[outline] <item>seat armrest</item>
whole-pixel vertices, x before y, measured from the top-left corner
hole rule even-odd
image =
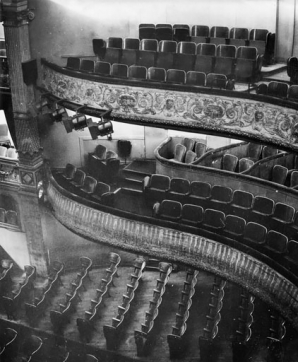
[[[157,202],[153,205],[153,216],[157,217],[159,215],[160,209],[160,204],[161,203]]]
[[[143,183],[142,188],[144,192],[149,186],[150,184],[150,176],[146,176],[143,181]]]

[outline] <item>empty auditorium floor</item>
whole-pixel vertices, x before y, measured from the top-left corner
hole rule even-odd
[[[159,274],[158,270],[145,270],[137,290],[120,337],[118,351],[120,355],[142,360],[153,361],[169,361],[169,351],[167,341],[167,336],[171,331],[175,321],[175,315],[177,311],[186,274],[185,268],[179,267],[177,272],[172,273],[168,283],[154,328],[154,342],[149,356],[140,358],[136,354],[136,347],[134,337],[134,331],[140,328],[145,318],[145,313],[148,308]],[[203,333],[206,322],[206,315],[208,311],[208,302],[214,276],[204,271],[200,271],[195,289],[187,325],[186,337],[189,343],[183,361],[199,361],[200,354],[198,344],[198,339]],[[116,317],[118,305],[122,304],[122,296],[126,291],[126,285],[129,281],[130,274],[133,270],[133,266],[123,266],[121,262],[118,271],[118,277],[114,278],[113,284],[104,298],[95,323],[95,328],[90,345],[103,350],[107,348],[103,331],[103,326],[111,323],[113,317]],[[238,307],[240,288],[232,283],[227,282],[219,326],[219,331],[214,344],[214,349],[218,354],[216,362],[232,362],[231,340],[235,332],[235,324],[238,314]],[[95,298],[95,291],[104,275],[108,260],[106,257],[101,266],[93,269],[90,274],[90,280],[86,279],[85,288],[80,294],[81,299],[76,306],[76,311],[72,314],[70,323],[65,327],[64,336],[67,340],[79,342],[80,336],[76,324],[76,319],[80,317],[84,318],[84,311],[90,308],[90,299]],[[256,297],[255,301],[254,320],[252,327],[252,337],[250,343],[251,350],[250,354],[254,362],[266,362],[266,338],[269,332],[269,319],[268,306]],[[63,303],[64,297],[76,275],[76,269],[67,271],[62,277],[62,284],[58,290],[58,294],[52,298],[44,314],[35,326],[34,333],[38,335],[42,330],[52,334],[52,327],[50,319],[50,310],[59,310],[59,303]],[[285,362],[298,362],[298,353],[297,349],[298,337],[291,328],[287,328],[287,334],[284,341],[285,353]],[[15,322],[29,326],[23,305]],[[40,278],[34,282],[37,290],[43,287],[45,280]],[[13,277],[15,288],[21,280],[19,271]],[[34,297],[32,292],[26,301],[30,301]],[[1,309],[1,318],[6,319],[5,315]],[[115,357],[114,361],[121,361],[121,357]],[[129,264],[124,254],[124,264]],[[123,256],[120,250],[118,255]]]

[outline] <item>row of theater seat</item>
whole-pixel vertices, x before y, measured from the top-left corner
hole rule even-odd
[[[12,147],[8,148],[3,146],[0,146],[0,157],[5,157],[13,159],[18,159],[18,157],[16,149]]]
[[[269,229],[274,228],[278,228],[289,235],[295,234],[298,228],[298,214],[292,206],[279,202],[275,203],[273,199],[263,196],[254,196],[252,193],[240,190],[233,190],[229,187],[218,185],[211,186],[208,182],[196,181],[189,182],[189,180],[180,178],[171,178],[164,175],[154,174],[144,178],[143,185],[143,191],[148,203],[160,202],[165,199],[176,201],[182,204],[192,204],[200,206],[205,209],[209,208],[219,210],[227,214],[233,214],[242,217],[246,220],[259,222],[261,219]]]
[[[269,230],[261,222],[251,221],[247,223],[245,219],[232,214],[226,214],[222,211],[209,208],[205,209],[201,206],[190,204],[181,204],[180,202],[172,200],[164,200],[160,203],[153,204],[153,212],[156,217],[170,221],[184,223],[193,226],[203,228],[216,232],[220,231],[223,235],[237,240],[254,244],[265,244],[264,250],[271,249],[277,253],[285,254],[290,258],[297,263],[298,259],[298,241],[294,240],[288,241],[288,237],[282,233],[275,230]]]
[[[156,40],[145,39],[140,42],[140,49],[109,47],[104,47],[104,41],[100,39],[93,39],[93,48],[95,53],[99,58],[111,64],[118,63],[125,64],[129,66],[133,65],[144,66],[148,68],[153,66],[166,69],[178,69],[186,71],[194,70],[209,73],[213,72],[228,75],[232,75],[239,79],[246,80],[253,77],[257,78],[260,73],[262,65],[262,58],[255,47],[239,47],[238,49],[232,45],[218,45],[217,47],[213,44],[196,44],[192,42],[183,42],[177,43],[173,41],[163,41],[158,44]],[[94,67],[90,61],[84,64],[85,71],[93,71]],[[128,42],[136,39],[124,39]],[[68,67],[75,68],[69,62]]]
[[[148,69],[143,66],[137,66],[133,65],[129,67],[124,64],[114,63],[111,67],[110,63],[99,61],[94,64],[94,74],[98,74],[108,76],[113,76],[118,78],[143,81],[146,80],[158,82],[166,82],[172,84],[185,84],[191,86],[195,86],[216,88],[234,90],[234,81],[228,81],[227,75],[211,73],[206,75],[204,72],[190,71],[186,73],[184,70],[170,69],[166,70],[163,68],[151,67]],[[70,59],[68,68],[75,69],[75,67],[71,64],[74,58]],[[82,60],[83,66],[87,61],[90,65],[91,60]],[[85,71],[84,66],[78,70]]]
[[[273,97],[275,97],[285,99],[296,102],[298,101],[298,85],[292,85],[290,86],[286,83],[274,81],[272,81],[268,83],[269,84],[263,83],[259,84],[257,88],[257,94],[266,95]]]
[[[184,138],[181,143],[176,144],[174,150],[173,158],[171,160],[188,164],[192,163],[198,159],[205,153],[207,149],[207,145],[206,144],[202,142],[198,142],[190,138]]]
[[[18,221],[18,215],[16,211],[12,210],[5,210],[5,209],[0,207],[0,223],[4,223],[15,226],[18,226],[19,222]]]

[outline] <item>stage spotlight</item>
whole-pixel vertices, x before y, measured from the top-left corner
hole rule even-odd
[[[71,130],[75,130],[77,131],[87,127],[91,126],[93,123],[91,118],[87,119],[85,115],[81,114],[76,114],[75,116],[67,118],[68,119],[63,120],[63,123],[65,128],[68,134],[69,133],[73,131]]]
[[[99,135],[100,136],[102,137],[104,136],[108,136],[109,141],[112,138],[111,135],[113,132],[113,126],[111,121],[106,121],[105,123],[104,119],[102,122],[98,123],[93,123],[93,125],[89,127],[89,131],[92,138],[93,139],[97,139]]]

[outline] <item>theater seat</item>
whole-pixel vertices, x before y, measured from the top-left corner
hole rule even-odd
[[[173,69],[168,69],[167,72],[166,81],[167,83],[184,84],[186,79],[186,75],[185,71],[181,70]]]
[[[213,88],[226,89],[227,79],[226,75],[222,74],[210,73],[206,75],[206,87],[210,87],[211,89]]]
[[[110,192],[110,186],[102,182],[97,182],[96,186],[92,195],[91,194],[91,198],[97,201],[102,201],[103,195],[105,195]]]
[[[140,40],[145,39],[156,39],[155,28],[155,24],[140,24],[139,27],[139,38]]]
[[[18,219],[17,212],[13,210],[7,210],[6,213],[6,223],[12,225],[17,226],[18,224]]]
[[[230,154],[225,154],[223,157],[222,168],[223,170],[232,171],[230,172],[235,172],[238,164],[238,157],[234,155]]]
[[[154,67],[155,65],[156,51],[153,51],[141,50],[139,51],[138,52],[137,65],[146,67],[147,68]]]
[[[185,163],[188,164],[192,163],[197,157],[196,153],[190,150],[189,149],[186,153],[185,158]]]
[[[177,49],[177,53],[181,53],[185,54],[194,55],[196,54],[196,44],[197,43],[191,42],[182,41],[178,43]]]
[[[166,194],[170,187],[170,179],[169,177],[165,175],[154,174],[150,176],[152,177],[147,176],[144,178],[143,185],[143,191],[148,201],[153,202],[160,201],[166,198]]]
[[[225,226],[224,231],[227,235],[232,236],[240,236],[244,234],[246,223],[245,219],[242,218],[238,216],[232,215],[227,215],[225,219]]]
[[[127,78],[128,74],[128,66],[124,64],[114,63],[113,65],[112,63],[111,74],[111,75],[116,77],[123,78]]]
[[[288,173],[288,169],[286,167],[279,165],[274,165],[272,171],[272,177],[271,181],[282,185],[285,185]]]
[[[250,242],[258,244],[264,244],[266,239],[267,233],[267,228],[264,226],[255,222],[248,222],[246,225],[244,232],[243,239],[244,243],[246,242]]]
[[[184,41],[189,41],[190,34],[190,30],[189,25],[185,24],[174,24],[173,29],[173,37],[177,42]]]
[[[128,77],[131,79],[142,80],[146,80],[147,78],[147,68],[142,66],[131,65],[128,70]]]
[[[273,223],[272,224],[276,226],[276,221],[281,222],[284,224],[289,224],[293,222],[295,211],[294,207],[285,203],[277,202],[275,206],[274,212],[272,216]]]
[[[262,58],[258,56],[256,48],[252,47],[248,47],[242,46],[237,49],[236,62],[235,73],[236,79],[242,79],[250,82],[258,80],[260,73],[262,65]]]
[[[247,154],[246,158],[248,158],[254,161],[255,162],[259,160],[261,156],[262,151],[262,147],[264,147],[260,144],[256,144],[256,143],[249,142],[247,148]]]
[[[195,152],[197,156],[197,158],[199,158],[206,152],[207,146],[205,143],[197,142],[196,141],[195,148]]]
[[[194,64],[196,59],[195,55],[187,54],[183,54],[177,53],[173,55],[174,67],[176,69],[182,70],[186,72],[190,71],[194,69]]]
[[[173,32],[172,25],[170,24],[156,24],[156,38],[158,41],[165,40],[172,40],[173,38]]]
[[[67,59],[67,63],[66,68],[72,69],[75,70],[79,70],[80,68],[81,63],[81,59],[76,57],[68,57]]]
[[[288,98],[289,100],[294,102],[298,102],[298,85],[292,85],[289,87],[288,94]]]
[[[288,84],[280,82],[273,81],[268,83],[268,96],[276,97],[281,98],[287,98],[288,94],[288,90],[289,88]]]
[[[13,159],[18,159],[18,154],[15,148],[9,148],[7,151],[7,157]]]
[[[201,206],[205,209],[207,208],[209,204],[209,200],[211,196],[211,186],[209,183],[200,181],[192,181],[190,187],[190,193],[188,197],[188,203],[190,203]]]
[[[159,44],[158,48],[159,52],[176,53],[177,51],[177,43],[176,41],[168,40],[163,40],[159,42]]]
[[[195,59],[194,70],[199,72],[203,72],[207,74],[213,72],[215,59],[216,51],[216,46],[213,44],[198,44],[197,47],[197,54]]]
[[[204,221],[203,223],[205,227],[210,228],[216,230],[220,230],[224,228],[225,226],[225,214],[221,211],[216,210],[212,209],[206,209],[205,212],[204,217]]]
[[[86,72],[90,73],[94,73],[95,67],[95,62],[92,60],[86,59],[82,59],[81,62],[80,66],[80,70]]]
[[[206,40],[209,36],[209,26],[203,25],[195,25],[192,27],[190,40],[198,44],[199,43],[206,43]]]
[[[137,64],[137,60],[138,54],[136,50],[128,49],[123,49],[120,61],[121,64],[125,64],[128,66],[135,65]]]
[[[236,215],[245,219],[247,219],[249,213],[251,209],[253,200],[253,194],[249,192],[241,190],[235,190],[233,193],[232,201],[229,207],[229,213],[232,214]]]
[[[212,208],[217,210],[221,210],[225,212],[227,212],[230,204],[232,200],[233,192],[231,188],[225,186],[219,185],[214,185],[211,190],[211,194],[210,205],[212,205]]]
[[[94,54],[98,56],[101,61],[104,57],[106,49],[106,41],[102,39],[93,39],[92,42]]]
[[[277,155],[278,151],[276,148],[269,146],[264,146],[262,150],[261,157],[262,159],[265,158],[272,156]]]
[[[85,172],[79,169],[77,169],[74,174],[74,176],[72,180],[70,181],[71,185],[76,186],[74,187],[78,188],[82,187],[86,176]]]
[[[97,180],[94,178],[90,176],[86,176],[84,182],[83,186],[80,189],[84,195],[85,194],[87,197],[89,196],[93,193],[97,184]]]
[[[185,137],[186,138],[183,138],[182,142],[180,143],[186,147],[186,151],[190,150],[192,151],[194,147],[195,143],[195,141],[193,139]]]
[[[69,163],[68,163],[65,168],[62,174],[63,177],[68,180],[72,180],[74,176],[76,169],[77,168],[73,165]]]
[[[267,29],[252,29],[250,30],[249,39],[249,46],[252,46],[257,48],[258,52],[258,54],[263,55],[265,54],[267,39],[269,33]]]
[[[166,70],[173,68],[174,60],[173,53],[167,53],[157,52],[156,59],[156,67],[160,68],[164,68]]]
[[[296,189],[298,188],[298,171],[293,171],[292,173],[291,171],[290,182],[290,187]]]
[[[264,83],[260,84],[257,86],[256,93],[262,95],[268,95],[268,85]]]
[[[124,49],[135,50],[139,50],[140,44],[140,40],[136,38],[125,38],[124,41]]]
[[[95,68],[94,70],[95,74],[106,75],[104,76],[109,76],[111,71],[111,64],[107,62],[103,61],[97,61],[95,64]]]
[[[122,49],[123,47],[123,39],[120,37],[109,37],[107,43],[107,48],[117,48]]]
[[[106,154],[107,150],[106,147],[100,144],[98,144],[95,148],[93,155],[98,159],[101,159],[102,160],[106,158]]]
[[[182,203],[182,204],[185,203],[190,192],[190,184],[189,180],[181,178],[175,177],[171,179],[170,183],[170,187],[167,193],[167,199],[178,201]]]
[[[200,206],[189,204],[184,204],[182,209],[181,222],[192,226],[196,226],[201,223],[202,223],[204,215],[204,211],[202,207]]]
[[[284,253],[288,250],[287,249],[288,238],[283,234],[273,230],[269,230],[266,239],[266,243],[270,249],[277,253]]]
[[[198,86],[205,86],[206,80],[206,75],[204,72],[192,71],[188,71],[186,75],[186,83],[187,85]]]
[[[287,74],[290,78],[290,82],[294,84],[297,84],[298,80],[298,58],[295,56],[294,56],[287,59]]]
[[[229,36],[229,44],[238,47],[242,46],[246,46],[248,42],[249,32],[247,28],[237,28],[233,27],[235,28],[230,29]]]
[[[181,218],[182,208],[182,204],[179,202],[171,200],[164,200],[160,203],[155,203],[153,206],[153,214],[156,218],[157,217],[171,221],[177,221]]]
[[[290,240],[288,243],[287,247],[288,251],[288,258],[294,261],[297,266],[298,264],[298,242],[295,240]]]
[[[184,145],[180,144],[176,144],[174,152],[174,158],[170,159],[170,161],[184,162],[184,160],[186,152],[186,147]]]
[[[158,43],[156,39],[142,39],[140,43],[140,50],[153,51],[157,51],[158,47]]]
[[[119,63],[121,58],[122,50],[123,49],[115,48],[107,48],[105,52],[104,61],[110,63],[110,64]]]
[[[150,67],[148,70],[148,79],[152,81],[163,82],[167,81],[166,80],[166,72],[164,68]]]
[[[229,38],[229,31],[228,27],[222,26],[212,26],[210,30],[210,34],[209,43],[217,45],[224,44],[226,43],[226,39]]]

